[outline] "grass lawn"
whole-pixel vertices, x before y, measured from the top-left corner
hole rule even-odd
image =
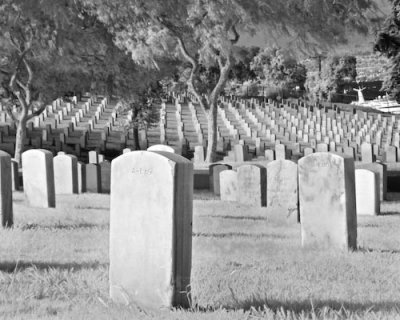
[[[305,250],[300,247],[300,225],[287,225],[278,219],[269,216],[265,209],[249,208],[233,203],[225,203],[205,192],[195,192],[193,231],[192,310],[144,310],[134,304],[127,306],[115,305],[108,299],[108,243],[109,195],[88,194],[73,196],[62,196],[57,198],[57,209],[35,209],[27,207],[22,192],[14,195],[14,228],[0,231],[0,319],[400,319],[400,202],[387,202],[382,204],[382,217],[358,217],[358,240],[359,250],[355,252],[329,252],[321,250]]]

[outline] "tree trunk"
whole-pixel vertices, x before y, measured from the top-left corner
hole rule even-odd
[[[208,141],[206,161],[207,163],[211,163],[216,161],[217,139],[217,120],[218,110],[217,101],[210,101],[209,109],[209,113],[207,118],[208,122]]]
[[[18,163],[19,167],[22,167],[22,163],[21,158],[22,154],[24,151],[24,145],[26,138],[26,125],[27,121],[26,116],[22,116],[17,123],[17,130],[16,134],[15,151],[14,158]]]

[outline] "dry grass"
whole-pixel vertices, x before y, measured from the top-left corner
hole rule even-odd
[[[223,203],[205,192],[195,194],[192,285],[193,303],[191,310],[143,310],[133,304],[126,306],[115,305],[108,298],[108,243],[109,195],[95,195],[66,196],[57,198],[57,209],[34,209],[27,207],[21,193],[15,193],[15,227],[10,230],[0,230],[0,319],[7,319],[362,319],[400,319],[400,214],[398,210],[399,203],[384,203],[382,210],[386,215],[377,217],[359,217],[359,251],[352,253],[329,252],[302,249],[300,245],[300,231],[298,225],[287,225],[276,219],[265,209],[248,208],[232,203]]]

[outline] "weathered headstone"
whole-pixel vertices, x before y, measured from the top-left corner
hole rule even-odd
[[[108,161],[104,161],[100,163],[100,170],[101,192],[104,193],[110,193],[111,177],[111,163]]]
[[[222,201],[237,201],[237,189],[238,185],[237,178],[237,172],[232,170],[227,170],[220,172],[220,196]]]
[[[56,203],[55,194],[54,178],[53,157],[52,153],[50,151],[41,149],[26,150],[22,155],[23,181],[24,189],[24,193],[30,206],[46,208],[55,207]]]
[[[218,163],[219,164],[214,164],[209,166],[209,177],[210,183],[209,181],[210,190],[216,195],[220,195],[220,172],[221,172],[225,170],[231,170],[232,166],[226,164],[222,164]]]
[[[155,145],[153,145],[148,148],[147,147],[147,151],[163,151],[168,152],[175,153],[175,150],[171,147],[167,145],[159,144]]]
[[[374,162],[374,157],[372,147],[373,146],[369,143],[362,143],[361,146],[361,161],[364,163],[370,163]]]
[[[100,193],[101,191],[101,177],[100,168],[98,164],[88,163],[90,164],[86,164],[85,169],[85,170],[86,192],[93,193]]]
[[[12,183],[11,160],[11,156],[7,153],[3,151],[0,151],[0,203],[1,225],[4,227],[11,227],[13,224],[13,211],[12,188]]]
[[[378,174],[369,170],[363,169],[355,169],[356,195],[356,202],[357,214],[362,215],[378,215],[380,212],[380,195],[379,186],[380,188],[379,176]]]
[[[283,144],[279,144],[275,146],[275,156],[276,160],[285,160],[286,158],[286,146]]]
[[[122,155],[112,161],[112,172],[110,210],[110,297],[116,302],[127,303],[131,302],[144,307],[156,308],[178,306],[188,307],[189,303],[188,299],[190,283],[192,242],[193,170],[193,164],[181,156],[168,152],[158,152],[136,151]]]
[[[59,154],[53,158],[54,172],[54,178],[55,190],[56,194],[71,194],[78,193],[78,184],[77,157],[72,155]]]
[[[266,168],[260,165],[254,165],[244,165],[240,166],[237,170],[237,182],[238,180],[237,200],[239,203],[244,204],[255,206],[266,206]]]
[[[315,153],[299,160],[298,164],[299,176],[299,197],[301,220],[302,246],[311,246],[346,249],[356,249],[357,245],[357,223],[355,185],[354,166],[354,160],[348,157],[344,157],[331,153]]]
[[[284,208],[287,213],[285,218],[290,222],[298,222],[298,171],[297,164],[289,160],[276,160],[267,164],[267,207],[279,207]]]

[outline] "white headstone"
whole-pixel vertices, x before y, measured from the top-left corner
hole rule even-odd
[[[378,215],[380,212],[380,189],[379,175],[372,171],[364,169],[355,169],[356,195],[356,202],[357,214],[362,215]]]
[[[78,184],[77,157],[72,155],[59,154],[53,158],[54,171],[55,189],[56,194],[71,194],[78,193]]]

